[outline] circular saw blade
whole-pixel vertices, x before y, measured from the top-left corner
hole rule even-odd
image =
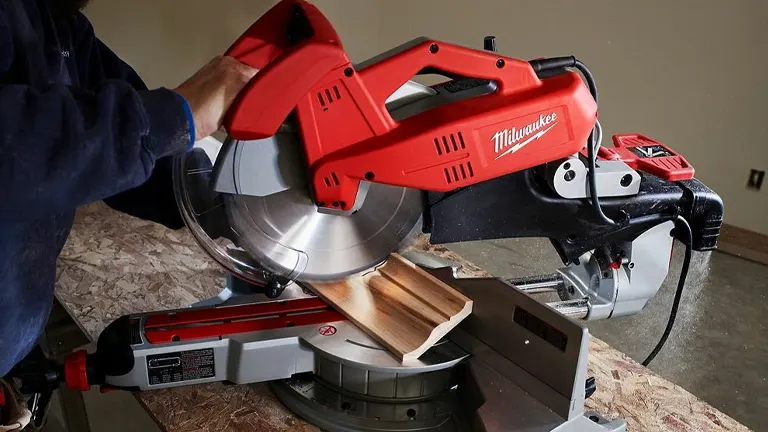
[[[224,199],[227,215],[232,228],[237,234],[242,247],[267,269],[281,276],[294,280],[337,280],[368,269],[384,261],[388,255],[407,243],[411,236],[420,230],[423,207],[421,191],[373,183],[371,183],[363,206],[351,215],[320,213],[305,188],[293,188],[264,197],[241,195],[227,195]]]
[[[344,214],[322,212],[315,206],[305,175],[306,163],[298,134],[290,127],[284,127],[274,138],[257,143],[235,143],[234,148],[242,149],[228,162],[222,162],[220,173],[232,168],[232,187],[222,189],[227,216],[231,227],[239,239],[239,245],[266,269],[291,280],[336,280],[370,269],[407,244],[413,235],[420,231],[423,208],[423,192],[417,190],[375,183],[361,182],[358,200],[364,196],[361,207],[356,201],[355,211]],[[387,100],[392,116],[399,119],[415,114],[429,107],[418,107],[418,102],[436,94],[432,88],[408,81]],[[266,194],[261,191],[266,187],[250,187],[253,181],[273,185],[276,193]],[[268,145],[258,152],[248,145]]]

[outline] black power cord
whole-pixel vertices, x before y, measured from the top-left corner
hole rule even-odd
[[[566,68],[575,68],[582,74],[589,90],[596,103],[599,101],[597,88],[595,79],[591,72],[584,63],[572,56],[533,60],[529,62],[534,70],[537,74],[546,73],[551,71],[562,70]],[[592,207],[600,220],[610,226],[617,225],[617,222],[605,215],[600,204],[595,173],[596,173],[596,157],[595,150],[597,137],[593,128],[588,140],[588,175],[590,199]]]
[[[623,224],[638,223],[645,223],[653,221],[663,222],[669,220],[675,220],[676,229],[684,234],[685,255],[675,295],[667,324],[660,339],[652,351],[642,363],[643,366],[648,366],[664,346],[674,326],[691,261],[692,251],[692,231],[689,223],[680,215],[673,216],[661,214],[656,214],[631,219],[625,218]],[[528,62],[539,76],[546,75],[570,68],[576,68],[582,74],[591,94],[597,104],[598,94],[595,79],[591,72],[584,63],[572,56],[532,60]],[[607,216],[602,210],[599,200],[595,175],[596,169],[596,157],[595,153],[596,139],[594,128],[588,139],[589,193],[592,206],[598,218],[608,225],[614,226],[619,224]]]
[[[685,254],[678,283],[675,294],[668,321],[663,333],[660,339],[652,351],[642,363],[643,366],[648,366],[662,349],[671,333],[675,323],[686,280],[690,265],[692,254],[692,231],[690,225],[685,218],[679,215],[675,217],[676,230],[685,235],[685,240],[681,240],[685,247]]]

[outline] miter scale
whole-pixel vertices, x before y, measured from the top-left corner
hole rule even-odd
[[[589,70],[572,56],[527,62],[430,39],[416,39],[363,63],[351,64],[333,27],[317,9],[302,0],[283,0],[252,26],[227,53],[260,70],[227,116],[227,140],[205,139],[175,161],[174,177],[177,202],[189,229],[205,251],[233,275],[221,297],[189,309],[130,315],[113,322],[101,335],[95,354],[74,353],[61,370],[23,373],[29,392],[65,380],[70,387],[84,389],[94,385],[140,391],[218,381],[240,384],[269,381],[279,399],[302,418],[330,431],[507,431],[622,431],[626,425],[585,411],[584,402],[596,385],[587,375],[588,332],[576,319],[604,319],[639,312],[658,290],[668,272],[673,239],[679,239],[691,250],[711,250],[717,242],[723,209],[719,197],[699,181],[684,158],[658,141],[638,134],[614,136],[615,148],[601,147],[602,132],[597,119],[597,93]],[[566,265],[552,274],[517,280],[459,278],[453,265],[413,251],[407,257],[473,300],[474,312],[442,341],[417,360],[401,363],[367,335],[311,293],[310,282],[340,279],[373,269],[423,231],[434,244],[516,237],[548,237]],[[410,80],[421,73],[445,75],[446,81],[429,87]],[[534,299],[534,293],[550,292],[559,300],[548,303]]]

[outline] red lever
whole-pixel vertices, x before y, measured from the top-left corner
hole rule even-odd
[[[681,155],[662,143],[646,136],[638,134],[613,135],[614,149],[608,149],[620,159],[634,169],[646,172],[668,181],[693,180],[695,171],[689,162]],[[604,159],[611,159],[609,156]]]
[[[87,376],[86,351],[82,350],[71,353],[66,357],[64,365],[65,382],[70,389],[82,391],[88,391],[90,387]]]

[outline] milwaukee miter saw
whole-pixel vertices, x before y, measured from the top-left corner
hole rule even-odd
[[[576,319],[603,319],[637,313],[654,296],[667,275],[674,238],[686,245],[685,263],[667,330],[645,364],[659,351],[671,329],[692,250],[706,251],[716,247],[724,208],[718,196],[693,177],[694,170],[682,156],[646,135],[614,135],[612,148],[602,146],[596,87],[590,71],[574,56],[523,61],[499,55],[490,36],[482,51],[422,37],[359,64],[351,63],[336,32],[320,11],[303,0],[283,0],[262,17],[226,53],[260,70],[226,116],[227,141],[203,140],[175,162],[176,197],[188,227],[200,244],[231,276],[221,297],[191,308],[120,317],[101,334],[95,353],[77,352],[42,376],[24,369],[18,373],[29,392],[64,382],[83,391],[92,385],[131,390],[147,390],[218,381],[242,384],[270,380],[277,396],[298,415],[330,431],[510,431],[622,431],[626,424],[585,411],[584,402],[597,385],[587,374],[588,332]],[[418,360],[403,363],[305,288],[307,282],[343,279],[376,267],[423,231],[433,244],[517,237],[548,237],[565,264],[553,274],[516,280],[458,278],[453,264],[413,252],[406,256],[475,301],[473,314]],[[423,74],[441,75],[448,80],[430,87],[411,80]],[[546,304],[532,295],[543,292],[555,293],[560,300]]]

